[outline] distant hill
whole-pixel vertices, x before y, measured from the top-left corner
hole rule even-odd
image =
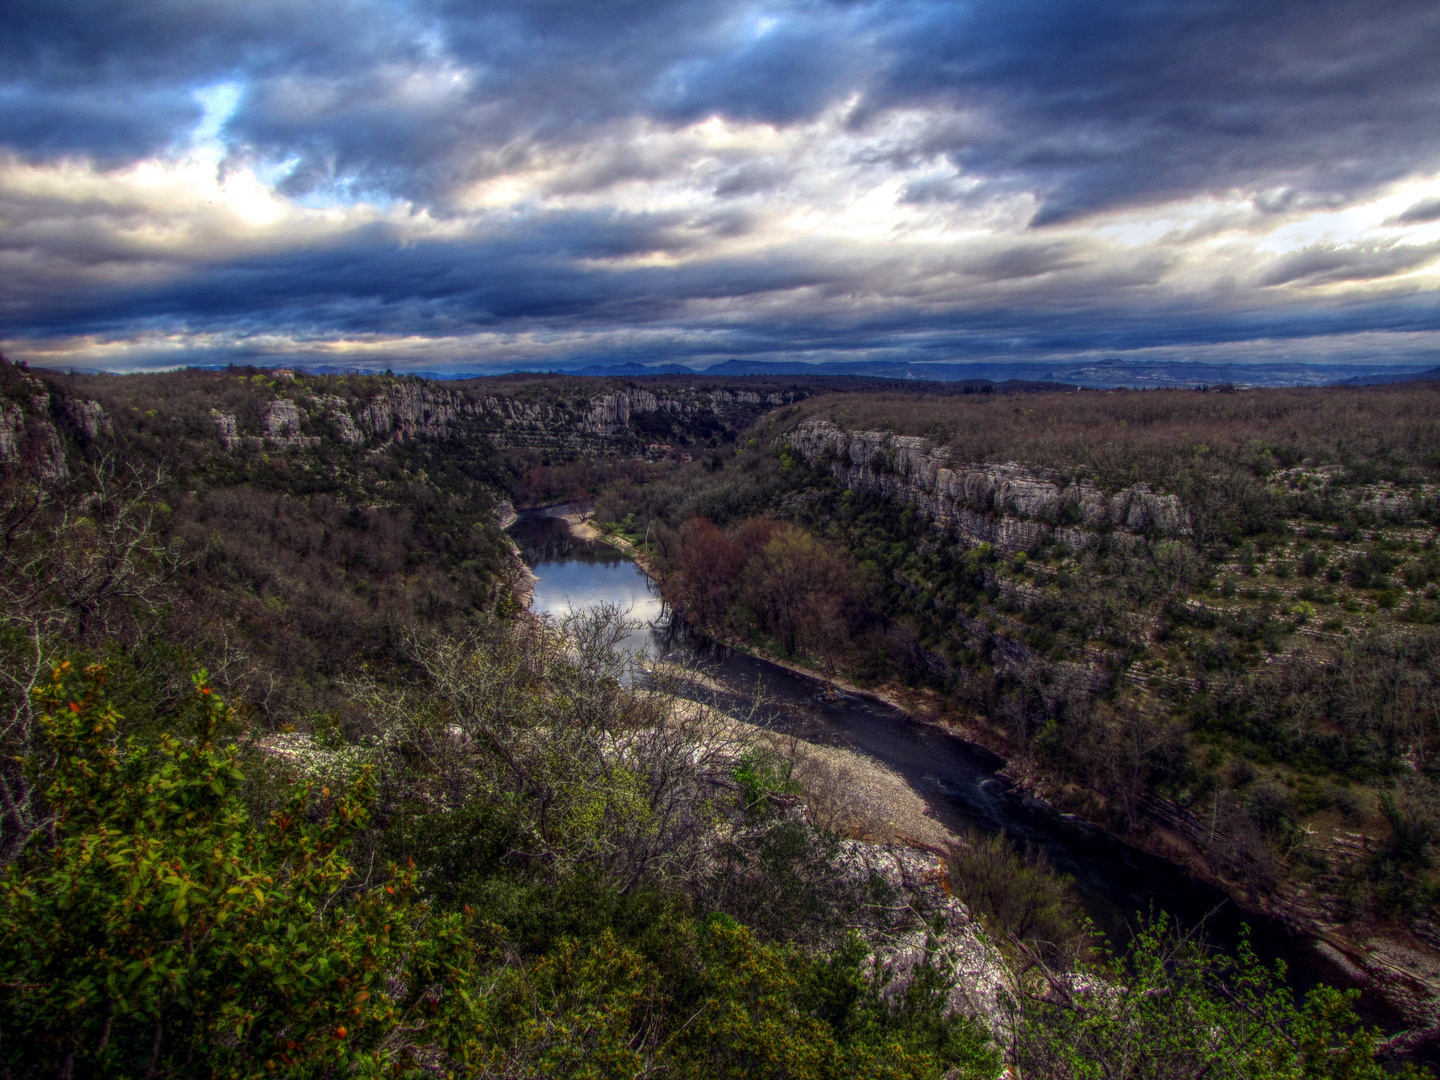
[[[632,362],[618,365],[591,365],[566,373],[585,376],[622,377],[638,377],[660,375],[693,375],[697,372],[693,369],[677,364],[646,365]]]
[[[399,373],[446,381],[491,377],[500,374],[533,374],[607,378],[701,377],[706,378],[883,380],[892,383],[982,384],[1009,391],[1083,387],[1093,389],[1129,388],[1146,389],[1229,385],[1243,387],[1328,386],[1367,386],[1440,378],[1440,368],[1421,369],[1413,365],[1279,363],[1241,363],[1215,364],[1111,359],[1079,362],[910,362],[876,361],[814,363],[733,359],[699,370],[680,364],[590,364],[578,368],[561,365],[506,367],[502,365],[475,370],[407,370]],[[379,374],[380,370],[338,365],[294,365],[294,370],[315,376]]]
[[[706,376],[831,375],[942,382],[975,381],[1053,383],[1094,388],[1172,388],[1228,384],[1243,386],[1279,386],[1351,384],[1350,380],[1367,379],[1375,382],[1402,381],[1433,376],[1404,365],[1331,365],[1296,363],[1210,364],[1184,362],[1146,362],[1113,359],[1078,363],[924,363],[902,362],[808,363],[731,360],[705,369]]]
[[[1440,380],[1440,366],[1426,370],[1412,373],[1379,374],[1368,376],[1356,376],[1331,384],[1337,386],[1362,386],[1381,385],[1428,380]]]

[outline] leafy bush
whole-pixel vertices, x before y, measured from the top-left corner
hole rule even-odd
[[[20,1076],[52,1060],[64,1076],[193,1075],[246,1076],[279,1069],[288,1075],[373,1074],[404,1059],[433,1038],[422,1018],[467,971],[472,951],[458,917],[433,915],[415,897],[413,874],[392,871],[387,884],[357,882],[343,846],[365,823],[371,791],[366,779],[348,794],[322,792],[319,804],[304,789],[263,828],[252,828],[242,802],[235,747],[215,743],[228,711],[199,675],[186,738],[166,736],[153,748],[115,742],[116,711],[104,695],[104,670],[94,666],[77,675],[63,663],[39,692],[52,767],[44,794],[55,816],[5,878],[0,897],[0,998],[6,1010],[0,1056]]]
[[[1071,964],[1089,953],[1089,932],[1069,880],[1053,871],[1040,852],[1024,856],[1014,851],[1001,834],[987,837],[975,833],[950,849],[947,857],[949,888],[972,909],[1000,942],[1013,942],[1040,953],[1051,963]]]
[[[1283,984],[1284,969],[1268,970],[1244,944],[1234,959],[1212,952],[1199,941],[1177,934],[1172,924],[1163,918],[1143,929],[1129,950],[1102,979],[1091,973],[1066,976],[1037,963],[1013,1006],[1013,1057],[1025,1080],[1176,1080],[1205,1077],[1243,1077],[1249,1080],[1375,1080],[1391,1074],[1375,1062],[1378,1033],[1358,1025],[1353,1009],[1357,991],[1345,993],[1323,986],[1298,1001]],[[1398,1075],[1419,1076],[1408,1066]]]

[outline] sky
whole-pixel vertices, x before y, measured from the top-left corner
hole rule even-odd
[[[190,364],[289,363],[445,371],[671,362],[701,367],[725,360],[941,361],[1123,359],[1440,365],[1440,5],[1430,0],[757,0],[202,0],[7,0],[0,44],[0,352],[32,364],[126,371]]]

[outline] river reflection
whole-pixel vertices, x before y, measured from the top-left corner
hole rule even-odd
[[[531,611],[560,617],[605,603],[619,606],[637,626],[622,643],[623,647],[636,652],[648,648],[655,652],[654,627],[661,622],[664,607],[657,591],[639,568],[609,545],[573,539],[562,516],[572,508],[563,506],[525,514],[509,529],[526,563],[536,576]]]
[[[1303,990],[1321,981],[1346,987],[1350,981],[1303,940],[1271,920],[1242,913],[1224,893],[1194,878],[1175,865],[1135,849],[1102,830],[1062,814],[1019,791],[997,774],[1004,762],[986,750],[915,721],[896,708],[862,695],[825,693],[821,682],[722,646],[671,619],[652,584],[638,567],[607,545],[573,539],[562,516],[569,506],[525,513],[510,531],[527,563],[539,577],[531,610],[558,617],[602,602],[618,605],[642,624],[626,638],[625,648],[700,665],[719,688],[713,704],[814,742],[841,746],[867,755],[899,773],[926,800],[938,820],[953,831],[1004,832],[1016,845],[1043,852],[1053,868],[1071,877],[1084,908],[1099,930],[1117,945],[1127,941],[1138,919],[1164,910],[1186,928],[1200,927],[1212,943],[1233,952],[1248,928],[1252,946],[1264,960],[1285,960],[1293,987]],[[1361,1001],[1364,1018],[1392,1030],[1405,1026],[1371,993]]]

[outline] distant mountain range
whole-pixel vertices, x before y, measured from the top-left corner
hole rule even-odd
[[[1095,361],[1060,363],[1025,362],[918,363],[914,362],[823,362],[819,363],[730,360],[699,370],[675,363],[649,365],[633,362],[609,365],[593,364],[578,368],[527,368],[475,371],[408,371],[403,373],[438,380],[454,380],[530,371],[578,376],[621,378],[665,376],[742,377],[842,377],[949,383],[1044,383],[1099,389],[1122,387],[1142,389],[1229,385],[1261,387],[1308,386],[1365,386],[1440,379],[1440,367],[1422,368],[1412,365],[1272,363],[1209,364],[1186,362],[1152,362],[1111,359]],[[315,374],[375,374],[379,369],[331,365],[305,365],[299,369]]]
[[[1074,363],[898,363],[894,362],[802,364],[731,360],[704,370],[706,376],[807,375],[839,375],[950,382],[973,380],[1047,382],[1095,388],[1125,387],[1140,388],[1186,387],[1230,384],[1239,386],[1362,385],[1436,377],[1436,369],[1425,370],[1403,365],[1331,365],[1292,363],[1217,364],[1112,360]]]
[[[677,364],[644,365],[632,362],[619,365],[592,365],[565,373],[587,376],[630,377],[660,375],[697,375],[697,370]]]
[[[1332,384],[1342,386],[1365,386],[1429,380],[1440,380],[1440,366],[1421,371],[1402,374],[1381,374],[1352,377]]]

